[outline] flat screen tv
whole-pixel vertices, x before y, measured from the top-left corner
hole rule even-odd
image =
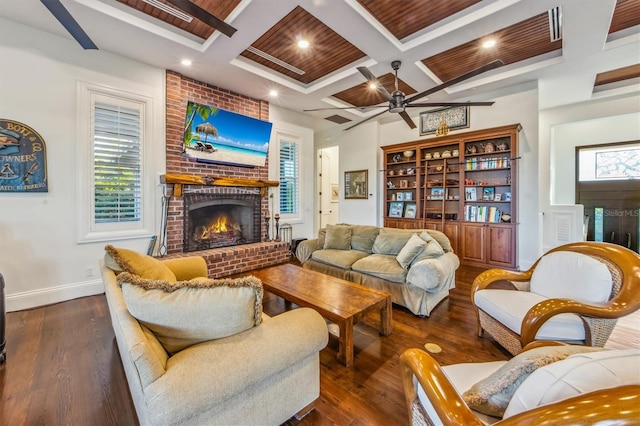
[[[183,142],[183,156],[196,159],[198,161],[250,167],[261,167],[265,166],[272,127],[272,123],[221,109],[188,101],[186,112]]]

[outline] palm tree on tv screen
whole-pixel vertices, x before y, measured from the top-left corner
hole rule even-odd
[[[186,114],[187,119],[185,125],[183,141],[183,150],[187,148],[190,144],[193,136],[192,131],[192,126],[196,115],[200,117],[205,123],[209,118],[209,117],[216,114],[218,110],[215,108],[210,107],[206,105],[203,105],[192,102],[188,102]],[[216,130],[216,137],[217,135],[217,128]],[[198,131],[197,129],[194,130]],[[206,139],[206,132],[205,137]]]

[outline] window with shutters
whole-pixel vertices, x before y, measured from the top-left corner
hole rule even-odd
[[[299,171],[300,157],[299,141],[284,137],[280,137],[279,142],[279,177],[280,183],[279,187],[280,199],[280,214],[288,218],[299,217],[299,193],[300,175]]]
[[[79,241],[92,241],[145,236],[152,234],[152,210],[150,190],[145,193],[144,177],[145,147],[149,142],[150,131],[147,125],[151,100],[147,98],[81,83],[79,101],[79,122],[78,142],[80,157],[80,174],[86,176],[80,184],[79,195],[79,210],[83,217],[79,226]]]

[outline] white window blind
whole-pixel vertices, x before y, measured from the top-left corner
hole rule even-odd
[[[299,148],[297,143],[288,141],[280,140],[280,184],[279,188],[280,194],[280,213],[294,215],[298,214],[299,208]]]
[[[105,103],[95,101],[93,111],[93,180],[94,184],[93,213],[93,222],[97,224],[121,222],[136,222],[141,220],[141,113],[139,108],[129,108],[124,106]]]

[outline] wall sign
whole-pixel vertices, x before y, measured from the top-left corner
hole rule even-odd
[[[46,146],[42,137],[33,129],[17,121],[0,119],[0,192],[48,192],[46,161]]]

